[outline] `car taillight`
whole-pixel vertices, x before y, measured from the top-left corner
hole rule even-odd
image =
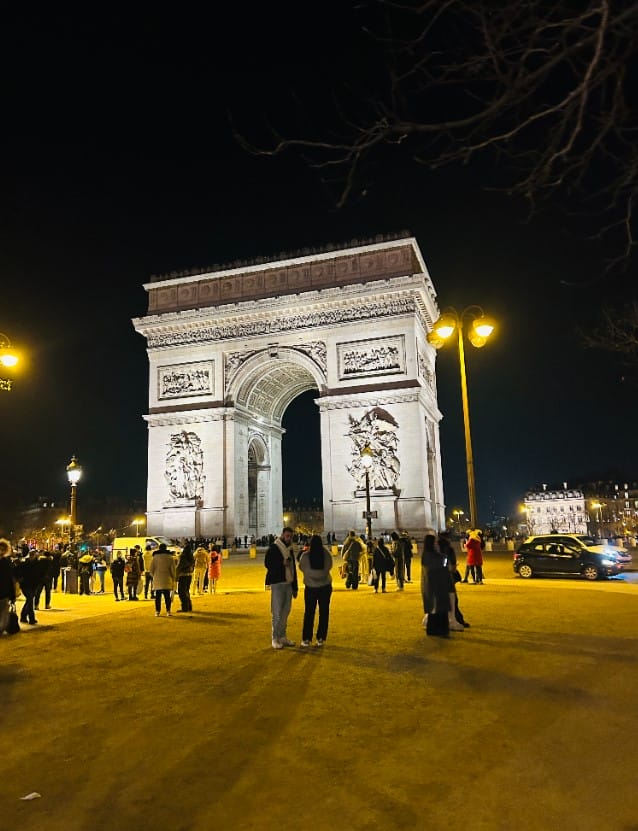
[[[513,555],[513,559],[516,560],[520,557],[519,552],[515,551]]]

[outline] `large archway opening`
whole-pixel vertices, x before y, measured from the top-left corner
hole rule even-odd
[[[301,505],[323,505],[321,449],[320,436],[320,417],[319,410],[315,402],[318,394],[317,389],[310,389],[300,394],[290,403],[283,416],[282,425],[285,431],[282,441],[283,493],[283,502],[285,507],[290,507],[297,503]]]
[[[258,539],[280,530],[285,506],[292,509],[311,507],[323,511],[320,413],[315,401],[319,393],[317,368],[305,354],[299,351],[279,349],[274,346],[248,358],[242,369],[241,375],[237,380],[235,408],[245,426],[247,441],[247,462],[245,490],[247,497],[247,522],[249,534]]]

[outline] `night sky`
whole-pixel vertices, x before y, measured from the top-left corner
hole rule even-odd
[[[635,434],[636,380],[614,355],[584,349],[578,332],[599,324],[601,306],[626,296],[634,283],[628,273],[601,278],[610,249],[586,236],[556,201],[528,222],[525,204],[490,190],[491,174],[488,164],[428,171],[395,150],[382,153],[368,172],[366,187],[338,211],[332,193],[297,155],[269,158],[250,155],[235,140],[228,119],[254,138],[265,137],[267,122],[283,132],[329,123],[329,90],[341,78],[374,71],[373,56],[348,3],[322,6],[321,19],[310,21],[301,3],[289,14],[274,10],[201,18],[171,9],[144,20],[111,11],[107,19],[75,19],[58,10],[10,12],[3,33],[3,130],[0,270],[2,290],[0,329],[29,354],[11,392],[0,392],[2,471],[0,490],[0,527],[3,506],[30,504],[42,496],[67,499],[65,467],[74,452],[85,470],[78,497],[145,499],[148,370],[144,339],[135,333],[130,319],[146,313],[145,283],[152,275],[296,251],[407,230],[418,240],[443,309],[479,304],[499,322],[497,337],[482,350],[466,350],[479,515],[514,513],[527,488],[595,478],[638,480],[638,452]],[[452,344],[439,352],[437,367],[446,503],[468,511],[458,357]],[[284,501],[320,496],[318,419],[307,393],[286,412]],[[310,422],[318,442],[306,442]]]

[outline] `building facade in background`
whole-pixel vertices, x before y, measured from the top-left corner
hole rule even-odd
[[[147,532],[172,537],[263,536],[280,530],[283,519],[282,488],[282,417],[287,407],[300,393],[315,389],[320,419],[324,527],[342,536],[351,527],[363,528],[366,503],[365,447],[369,449],[368,487],[376,527],[403,528],[420,535],[426,527],[445,527],[434,350],[425,339],[439,313],[434,288],[415,238],[405,237],[222,270],[154,278],[145,287],[149,297],[148,315],[133,320],[134,328],[146,339],[149,369]]]
[[[590,531],[585,496],[581,490],[572,490],[566,488],[562,490],[543,490],[536,492],[529,492],[525,495],[524,504],[529,535],[540,534],[559,533],[586,534]]]

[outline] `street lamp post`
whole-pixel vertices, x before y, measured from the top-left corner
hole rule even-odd
[[[64,540],[65,528],[70,529],[70,519],[64,517],[55,521],[55,524],[60,526],[60,532],[63,540]]]
[[[602,527],[602,510],[603,504],[599,502],[592,502],[591,507],[598,510],[598,535],[601,539],[603,538]]]
[[[136,530],[136,537],[139,537],[139,533],[140,525],[144,524],[144,519],[140,518],[137,518],[133,520],[132,524],[135,526]]]
[[[470,515],[470,521],[473,528],[478,526],[477,504],[475,488],[474,465],[470,428],[469,405],[463,336],[465,318],[469,318],[468,338],[474,347],[482,348],[494,330],[495,324],[491,318],[486,317],[480,306],[469,306],[459,313],[453,308],[446,310],[433,325],[432,329],[427,336],[428,342],[437,349],[441,348],[449,337],[456,331],[457,337],[461,383],[461,389],[464,425],[467,475]]]
[[[462,532],[461,521],[461,517],[464,516],[464,511],[459,509],[455,509],[452,513],[457,518],[459,534],[463,533]]]
[[[78,462],[74,454],[68,466],[66,467],[67,477],[71,487],[70,514],[70,522],[69,537],[71,544],[74,540],[75,536],[75,529],[77,522],[77,485],[82,475],[82,469]]]
[[[370,501],[370,492],[369,471],[373,463],[373,452],[367,444],[361,451],[361,463],[364,469],[365,475],[366,505],[366,510],[365,514],[366,522],[366,540],[369,542],[372,538],[372,515]]]
[[[16,366],[19,360],[18,356],[13,349],[11,342],[7,335],[0,332],[0,363],[3,367],[11,369]],[[10,391],[12,386],[12,381],[9,379],[0,379],[0,390]]]

